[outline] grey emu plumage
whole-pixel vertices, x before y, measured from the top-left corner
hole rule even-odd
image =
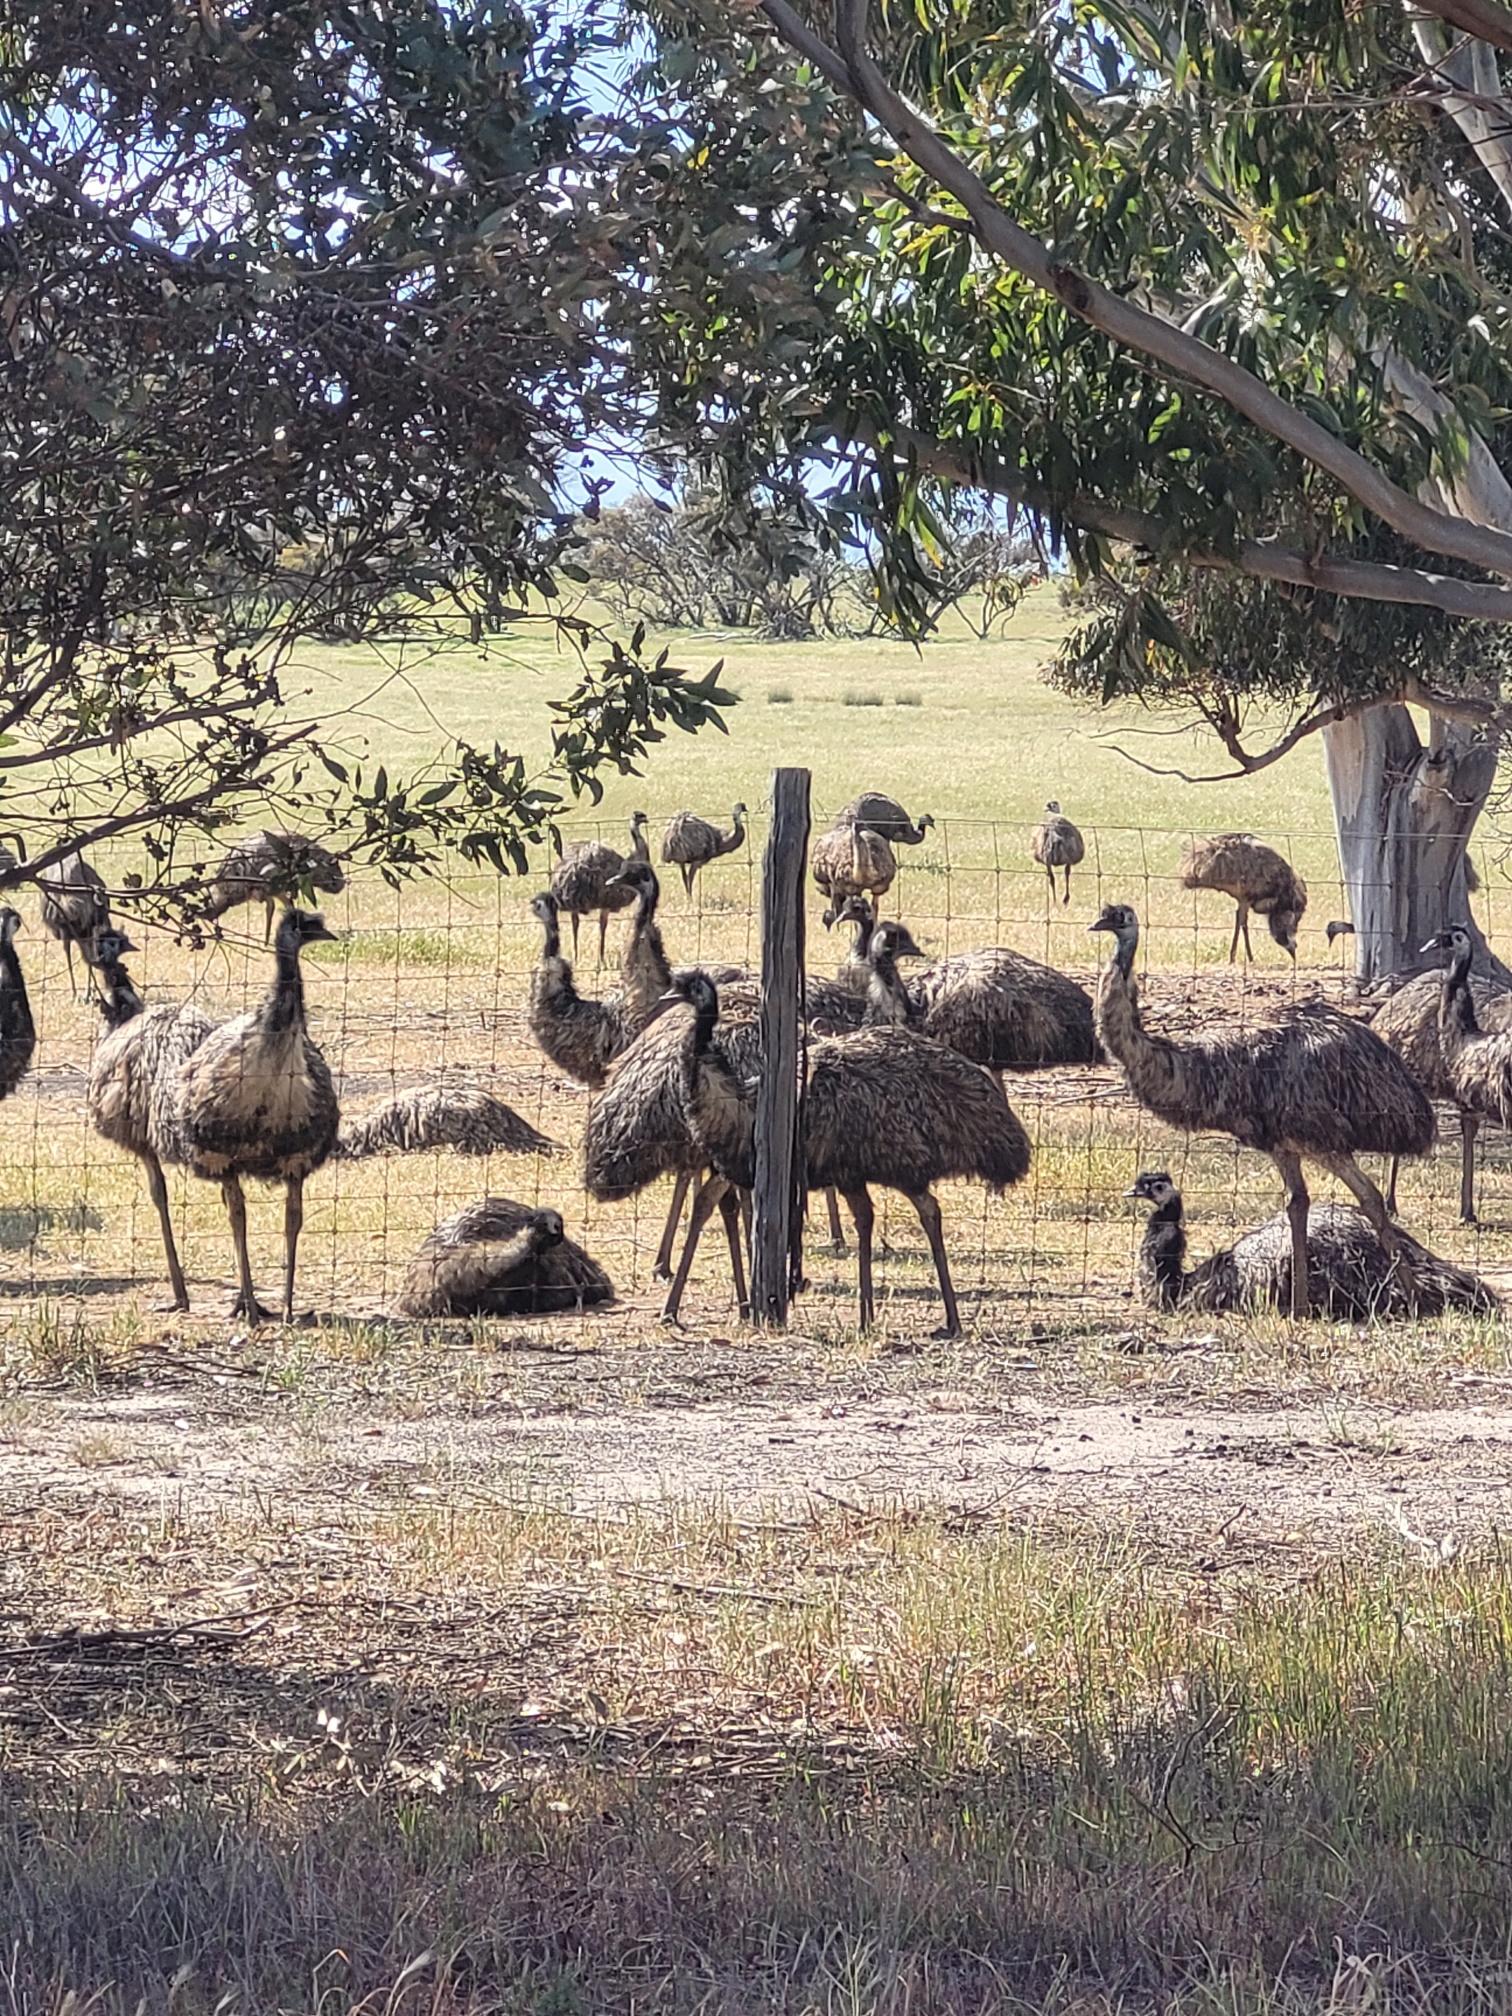
[[[1359,1322],[1390,1318],[1439,1316],[1452,1308],[1486,1316],[1500,1312],[1497,1297],[1475,1274],[1444,1261],[1400,1231],[1396,1256],[1386,1253],[1365,1215],[1350,1207],[1319,1202],[1310,1208],[1307,1237],[1310,1293],[1319,1315]],[[1140,1271],[1143,1296],[1153,1307],[1210,1313],[1290,1307],[1292,1250],[1290,1221],[1282,1212],[1187,1272],[1185,1268],[1186,1238],[1182,1197],[1166,1171],[1142,1172],[1126,1195],[1154,1205],[1142,1242]]]
[[[346,887],[344,869],[328,850],[299,835],[265,829],[254,836],[229,848],[211,881],[203,915],[208,920],[217,920],[235,906],[261,900],[265,910],[264,944],[270,940],[277,902],[292,903],[305,894],[339,895]]]
[[[11,1095],[30,1068],[35,1054],[37,1035],[25,979],[14,941],[23,920],[13,906],[0,907],[0,1100]]]
[[[881,792],[863,792],[840,810],[833,823],[835,827],[862,826],[869,828],[891,844],[919,845],[934,825],[933,816],[926,812],[913,821],[898,801]]]
[[[505,1198],[489,1198],[464,1208],[430,1234],[413,1259],[396,1301],[397,1312],[410,1317],[461,1316],[513,1316],[564,1312],[612,1301],[615,1288],[604,1270],[575,1242],[566,1238],[561,1217],[554,1209],[534,1209]]]
[[[987,948],[951,955],[903,981],[891,969],[879,975],[871,956],[875,935],[869,941],[865,963],[868,976],[867,1021],[910,1027],[997,1073],[1099,1061],[1092,999],[1078,983],[1051,967],[1008,948]],[[894,956],[923,957],[910,936],[906,949]],[[837,912],[837,919],[853,919],[856,907],[848,902]]]
[[[283,1318],[292,1322],[297,1245],[303,1214],[303,1184],[334,1150],[339,1126],[338,1105],[329,1067],[307,1030],[300,953],[306,944],[334,939],[320,915],[291,908],[280,918],[275,937],[275,976],[259,1007],[214,1029],[183,1064],[177,1078],[188,1163],[194,1175],[221,1182],[236,1250],[240,1286],[234,1309],[253,1324],[267,1316],[255,1296],[248,1250],[243,1177],[285,1184]]]
[[[1131,907],[1108,905],[1089,929],[1113,934],[1113,955],[1100,977],[1096,1000],[1097,1033],[1106,1052],[1122,1066],[1129,1090],[1142,1105],[1172,1126],[1221,1132],[1271,1157],[1285,1185],[1293,1239],[1292,1314],[1300,1319],[1310,1313],[1306,1240],[1309,1200],[1301,1165],[1304,1158],[1317,1162],[1344,1182],[1360,1203],[1388,1251],[1396,1251],[1397,1235],[1379,1191],[1355,1160],[1357,1154],[1422,1155],[1431,1146],[1434,1133],[1433,1107],[1404,1065],[1368,1027],[1323,1006],[1309,1004],[1229,1034],[1199,1035],[1182,1044],[1151,1035],[1142,1025],[1133,968],[1140,927]]]
[[[1482,1107],[1461,1098],[1447,1064],[1440,1032],[1440,1011],[1444,987],[1443,974],[1436,969],[1410,978],[1375,1011],[1370,1026],[1397,1054],[1431,1099],[1452,1102],[1458,1110],[1461,1135],[1460,1221],[1468,1226],[1477,1223],[1474,1202],[1474,1168],[1475,1146],[1483,1115]],[[1499,991],[1474,973],[1468,981],[1478,1026],[1490,1033],[1512,1032],[1512,992]],[[1387,1209],[1396,1211],[1397,1166],[1393,1161],[1387,1191]]]
[[[1512,1125],[1512,1024],[1497,1014],[1498,1027],[1484,1027],[1479,1019],[1470,976],[1474,945],[1466,928],[1456,923],[1425,945],[1423,950],[1440,949],[1448,955],[1440,985],[1438,1036],[1445,1074],[1453,1097],[1461,1109],[1498,1120],[1505,1127]]]
[[[142,1165],[159,1222],[174,1308],[187,1311],[190,1302],[172,1227],[164,1166],[184,1166],[189,1160],[180,1096],[180,1070],[215,1028],[211,1019],[192,1003],[145,1008],[122,961],[123,952],[136,949],[125,935],[113,929],[98,933],[96,943],[104,991],[102,1005],[106,1032],[92,1055],[86,1104],[92,1125],[102,1137],[135,1156]]]
[[[890,887],[896,875],[896,861],[889,840],[868,827],[839,824],[814,841],[809,859],[814,883],[829,900],[831,909],[842,905],[849,896],[866,895],[878,900]]]
[[[592,1103],[583,1137],[584,1186],[598,1202],[623,1202],[666,1174],[674,1177],[674,1190],[653,1271],[655,1279],[671,1279],[673,1245],[688,1187],[706,1168],[706,1160],[694,1137],[685,1105],[686,1058],[693,1031],[692,1011],[680,1002],[639,1033],[612,1065],[606,1086]],[[744,1078],[759,1067],[760,1047],[753,1000],[722,995],[724,1010],[713,1040],[733,1071]],[[747,1301],[739,1222],[734,1198],[721,1199],[738,1305],[744,1313]]]
[[[37,876],[42,921],[48,933],[64,945],[72,989],[77,999],[77,986],[74,965],[74,947],[78,946],[88,971],[95,965],[95,935],[111,926],[109,903],[103,879],[77,849],[43,870]]]
[[[572,962],[562,953],[557,899],[547,890],[533,897],[530,907],[543,928],[542,950],[531,979],[528,1018],[531,1033],[549,1060],[577,1082],[593,1090],[603,1085],[613,1059],[627,1046],[641,1025],[619,990],[597,999],[580,995],[576,987]],[[634,901],[634,891],[627,888],[626,894]]]
[[[1229,833],[1189,841],[1178,867],[1183,888],[1213,890],[1229,895],[1238,907],[1228,963],[1234,963],[1242,933],[1247,960],[1254,957],[1247,923],[1251,913],[1264,916],[1273,939],[1295,960],[1297,926],[1307,906],[1306,884],[1278,852],[1246,833]]]
[[[743,802],[737,802],[732,809],[732,829],[727,833],[688,809],[673,813],[665,829],[661,846],[662,862],[680,867],[687,895],[692,899],[696,874],[712,861],[737,851],[744,841],[747,809]]]
[[[1052,898],[1056,895],[1055,870],[1060,867],[1064,872],[1064,892],[1061,898],[1063,904],[1069,903],[1071,869],[1083,861],[1085,854],[1085,843],[1081,832],[1061,810],[1058,800],[1049,800],[1046,805],[1044,819],[1032,829],[1030,836],[1031,857],[1047,870]]]
[[[570,915],[574,959],[577,955],[580,917],[597,911],[599,918],[599,964],[604,964],[608,915],[630,907],[636,896],[631,887],[617,880],[628,858],[601,840],[577,843],[565,851],[550,879],[549,888],[560,912]],[[649,847],[646,836],[647,814],[637,810],[631,817],[631,858],[649,862]]]
[[[1022,1179],[1031,1164],[1028,1138],[992,1076],[943,1046],[894,1028],[870,1028],[847,1037],[821,1039],[810,1046],[802,1109],[804,1179],[807,1189],[834,1187],[845,1197],[857,1225],[860,1324],[866,1329],[876,1318],[872,1276],[873,1184],[902,1191],[915,1208],[931,1249],[945,1311],[945,1334],[958,1334],[961,1326],[933,1184],[956,1176],[983,1180],[994,1193]],[[748,1189],[754,1180],[755,1074],[743,1075],[721,1056],[713,1040],[719,1009],[717,989],[699,973],[683,985],[695,1015],[686,1063],[685,1096],[692,1133],[717,1176],[701,1193],[666,1311],[675,1316],[702,1222],[706,1222],[719,1181]]]
[[[332,1159],[359,1160],[385,1153],[411,1153],[447,1148],[468,1156],[555,1154],[559,1147],[508,1105],[470,1077],[438,1081],[397,1094],[372,1110],[341,1125]]]

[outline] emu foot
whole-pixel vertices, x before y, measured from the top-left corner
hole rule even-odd
[[[279,1320],[275,1313],[266,1308],[253,1298],[249,1307],[246,1297],[239,1293],[233,1300],[228,1313],[233,1319],[240,1318],[253,1325],[265,1322],[274,1322]]]
[[[932,1330],[930,1334],[933,1339],[940,1340],[950,1340],[957,1339],[964,1335],[964,1326],[957,1324],[953,1326],[947,1323],[939,1326]]]

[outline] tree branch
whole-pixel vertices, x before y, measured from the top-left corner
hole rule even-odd
[[[1512,588],[1380,563],[1312,556],[1269,539],[1241,541],[1231,554],[1176,544],[1172,527],[1155,515],[1117,506],[1082,493],[1065,502],[1013,471],[900,424],[881,429],[853,420],[842,431],[875,450],[896,446],[920,468],[943,481],[1000,495],[1046,517],[1062,520],[1117,543],[1144,548],[1161,557],[1178,557],[1188,565],[1232,571],[1349,598],[1432,607],[1459,618],[1512,623]]]
[[[1439,18],[1473,38],[1512,52],[1512,10],[1495,0],[1414,0],[1415,9]]]
[[[839,53],[827,49],[784,0],[758,0],[778,34],[841,89],[884,128],[918,167],[960,202],[982,247],[1104,334],[1212,392],[1267,433],[1331,476],[1362,505],[1417,545],[1505,575],[1512,575],[1512,535],[1469,523],[1417,501],[1327,429],[1296,410],[1249,371],[1164,319],[1112,292],[1054,255],[1011,217],[972,170],[898,95],[864,47],[866,0],[838,0],[835,19]],[[1491,4],[1491,0],[1464,0],[1464,4]]]

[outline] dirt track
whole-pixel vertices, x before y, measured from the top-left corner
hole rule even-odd
[[[98,1391],[35,1394],[0,1423],[0,1504],[13,1511],[43,1504],[170,1506],[194,1518],[270,1503],[320,1516],[338,1505],[409,1498],[462,1504],[536,1497],[583,1510],[696,1498],[714,1499],[745,1516],[788,1510],[809,1500],[946,1506],[1181,1536],[1184,1547],[1208,1534],[1218,1544],[1333,1546],[1376,1529],[1406,1530],[1436,1548],[1512,1522],[1512,1379],[1462,1374],[1439,1409],[1312,1400],[1066,1397],[1024,1390],[1025,1377],[942,1379],[920,1364],[893,1376],[867,1365],[812,1383],[757,1347],[731,1347],[738,1370],[660,1368],[627,1405],[622,1379],[584,1370],[601,1355],[523,1352],[487,1361],[489,1391],[402,1405],[338,1396],[319,1406],[271,1392],[227,1357]]]

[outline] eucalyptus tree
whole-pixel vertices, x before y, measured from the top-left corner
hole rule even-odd
[[[295,808],[392,876],[420,867],[448,843],[470,858],[520,866],[572,791],[595,791],[604,764],[633,765],[670,722],[691,728],[726,702],[719,688],[551,614],[575,565],[576,514],[598,497],[582,459],[627,413],[627,366],[598,340],[604,295],[621,280],[600,213],[644,148],[644,134],[593,110],[603,42],[589,14],[567,24],[499,0],[460,9],[441,0],[242,0],[224,7],[17,0],[0,30],[0,826],[26,856],[1,882],[26,880],[83,841],[139,844],[148,888],[183,895],[184,838],[245,806]],[[503,746],[455,746],[442,773],[401,779],[357,762],[328,696],[298,694],[288,655],[296,640],[457,635],[480,641],[508,624],[555,622],[583,654],[582,674],[550,720],[551,761],[535,767]]]
[[[1038,516],[1076,561],[1124,585],[1118,619],[1085,640],[1077,674],[1106,692],[1189,700],[1216,730],[1235,778],[1316,736],[1323,742],[1364,977],[1401,965],[1464,898],[1464,853],[1507,727],[1500,627],[1512,622],[1512,344],[1512,115],[1499,68],[1512,43],[1512,11],[1493,0],[1356,8],[1331,0],[1089,0],[1051,9],[1023,0],[919,0],[909,8],[667,0],[650,10],[657,45],[641,86],[667,106],[665,287],[658,336],[664,346],[662,425],[723,474],[733,497],[813,488],[816,460],[832,472],[815,506],[834,536],[868,538],[884,603],[904,623],[926,624],[951,523],[963,500],[994,494]],[[699,285],[672,254],[693,218],[710,256]],[[1266,725],[1261,699],[1289,709],[1279,734]]]

